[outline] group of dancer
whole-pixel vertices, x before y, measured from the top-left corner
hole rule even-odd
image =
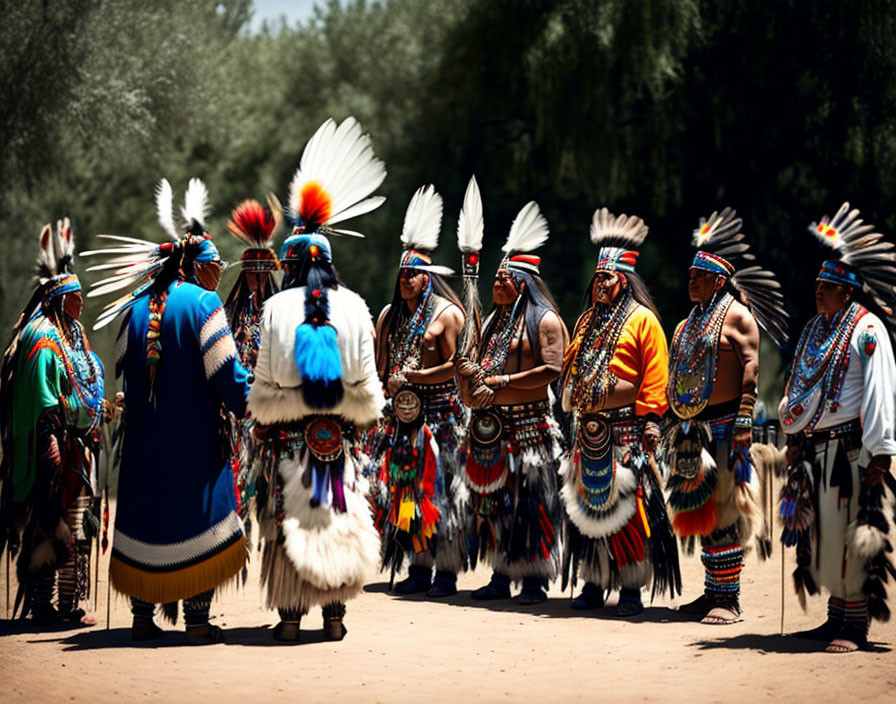
[[[769,522],[761,514],[752,427],[757,393],[760,327],[780,346],[789,326],[777,277],[756,265],[735,211],[727,208],[699,222],[687,285],[693,309],[667,343],[657,309],[636,267],[649,228],[637,217],[596,210],[589,230],[597,261],[571,337],[540,274],[538,250],[549,238],[548,223],[532,201],[513,220],[492,287],[493,309],[483,318],[477,289],[484,228],[483,204],[475,178],[469,181],[458,223],[462,292],[451,287],[452,270],[432,262],[442,225],[442,199],[432,186],[421,187],[410,200],[401,234],[402,251],[393,298],[373,323],[367,304],[337,277],[329,236],[360,236],[337,225],[378,208],[386,170],[357,121],[325,122],[310,140],[289,188],[289,203],[246,201],[233,210],[228,229],[245,244],[240,274],[225,303],[216,294],[223,263],[205,225],[209,198],[202,181],[191,180],[177,227],[171,186],[163,179],[155,193],[159,220],[170,239],[162,244],[108,234],[93,271],[104,271],[87,296],[125,291],[102,310],[94,329],[120,319],[114,372],[123,378],[123,399],[105,401],[104,371],[79,320],[83,300],[68,220],[42,231],[39,284],[17,323],[0,369],[3,543],[17,559],[17,609],[39,621],[91,622],[85,610],[92,539],[104,529],[97,469],[105,451],[120,465],[110,571],[113,587],[131,599],[134,639],[153,640],[163,632],[154,621],[157,604],[174,621],[181,600],[190,642],[219,642],[224,633],[208,621],[214,590],[244,571],[256,523],[266,604],[280,613],[273,637],[296,642],[304,614],[320,605],[327,639],[343,639],[346,604],[383,568],[396,594],[455,595],[458,574],[484,561],[493,570],[488,583],[470,594],[477,600],[508,600],[516,583],[521,606],[542,603],[553,579],[580,590],[571,608],[598,609],[617,590],[616,616],[640,614],[645,593],[680,595],[679,545],[691,551],[699,540],[706,579],[702,596],[680,608],[713,625],[737,622],[744,552],[755,537],[761,556],[771,549]],[[822,586],[830,592],[827,622],[802,636],[822,639],[832,653],[866,647],[869,620],[888,617],[885,582],[896,573],[889,560],[896,420],[893,352],[896,249],[845,204],[835,216],[809,228],[835,251],[816,277],[817,311],[799,339],[779,413],[787,441],[787,472],[779,503],[783,543],[798,550],[794,581],[802,598]],[[276,255],[271,242],[285,219],[288,235]]]

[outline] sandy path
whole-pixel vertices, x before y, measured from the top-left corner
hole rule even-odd
[[[135,644],[129,638],[130,615],[125,599],[112,595],[110,630],[105,630],[105,565],[101,576],[97,628],[79,631],[31,632],[30,625],[0,621],[0,677],[3,701],[210,701],[380,702],[543,701],[587,702],[648,700],[722,702],[782,700],[825,702],[848,696],[854,701],[880,701],[896,689],[896,623],[872,625],[875,652],[838,656],[815,652],[816,643],[780,637],[781,551],[762,564],[753,553],[748,557],[743,586],[744,622],[728,627],[705,626],[681,619],[667,600],[660,600],[640,616],[626,622],[612,617],[611,608],[582,615],[569,609],[568,596],[553,588],[549,602],[531,609],[504,602],[485,605],[470,600],[468,591],[487,581],[487,569],[460,577],[461,595],[442,602],[388,596],[384,582],[372,584],[362,596],[349,604],[346,640],[336,644],[324,641],[318,609],[303,621],[303,642],[293,646],[273,642],[270,629],[278,618],[261,607],[257,559],[253,559],[246,588],[227,590],[212,606],[213,621],[227,630],[228,643],[201,647],[183,645],[182,622],[155,645]],[[808,612],[803,614],[789,584],[793,552],[788,555],[785,628],[789,633],[824,621],[825,598],[810,599]],[[683,559],[686,601],[702,590],[702,568],[696,555]],[[0,590],[0,614],[5,615],[5,595]]]

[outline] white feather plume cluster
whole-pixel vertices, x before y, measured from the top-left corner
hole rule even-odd
[[[360,125],[354,117],[347,117],[339,126],[330,118],[320,126],[306,146],[298,168],[290,184],[289,195],[289,207],[293,215],[299,217],[308,224],[319,225],[323,231],[334,234],[361,235],[350,230],[332,229],[332,225],[371,211],[380,206],[386,198],[378,196],[369,197],[372,192],[381,185],[386,175],[385,165],[374,153],[369,135],[363,133]],[[316,184],[329,202],[328,214],[319,222],[308,223],[309,185]]]
[[[475,176],[472,176],[465,193],[462,209],[459,216],[457,229],[458,245],[461,252],[478,252],[482,250],[484,230],[484,221],[483,208],[480,191]]]
[[[401,238],[404,249],[412,249],[430,252],[436,249],[439,239],[443,210],[443,198],[435,191],[435,187],[431,184],[426,186],[421,186],[413,195],[406,211]]]
[[[648,227],[640,217],[623,214],[615,217],[606,207],[595,210],[590,228],[590,240],[597,246],[611,246],[631,248],[637,248],[643,243],[648,233]]]
[[[40,253],[38,259],[38,279],[41,284],[56,276],[70,272],[70,268],[75,255],[75,242],[72,233],[69,219],[67,217],[57,221],[55,231],[50,223],[46,224],[40,233]]]
[[[192,178],[189,183],[185,196],[184,206],[182,208],[182,213],[185,223],[188,229],[194,222],[205,228],[205,223],[208,212],[208,191],[204,183],[199,178]]]
[[[535,201],[530,201],[520,211],[512,223],[508,237],[501,250],[508,253],[514,252],[518,253],[531,252],[543,245],[547,241],[549,233],[548,224]]]

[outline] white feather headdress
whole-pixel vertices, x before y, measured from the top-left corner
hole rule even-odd
[[[182,212],[187,237],[180,237],[174,220],[173,197],[172,189],[167,179],[161,179],[155,190],[157,215],[159,222],[172,241],[162,244],[130,237],[100,234],[99,238],[110,241],[112,247],[84,252],[81,256],[98,256],[106,258],[103,263],[89,267],[86,271],[105,271],[107,277],[92,284],[86,297],[97,297],[125,289],[131,290],[107,305],[99,315],[93,329],[99,330],[133,305],[151,286],[169,258],[190,239],[189,235],[204,233],[208,207],[208,191],[201,179],[193,178],[189,183]]]
[[[320,126],[306,146],[298,168],[289,186],[289,214],[296,227],[308,232],[364,236],[351,230],[335,229],[332,225],[376,209],[386,198],[379,196],[369,197],[382,183],[386,175],[385,164],[375,156],[369,135],[363,133],[360,124],[351,116],[338,125],[330,118]]]
[[[412,197],[406,212],[401,236],[401,240],[404,250],[400,262],[400,268],[413,268],[443,275],[450,275],[454,273],[450,268],[432,264],[432,252],[437,247],[441,225],[443,209],[442,197],[436,192],[432,184],[418,188]]]
[[[530,201],[521,209],[512,223],[508,237],[501,250],[506,253],[500,268],[518,269],[531,273],[539,274],[540,257],[528,254],[541,246],[547,241],[549,234],[548,224],[535,201]]]

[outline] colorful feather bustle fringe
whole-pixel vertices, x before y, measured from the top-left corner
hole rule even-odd
[[[425,424],[416,429],[398,429],[392,446],[388,448],[380,468],[378,480],[381,486],[387,487],[386,503],[376,507],[375,525],[382,536],[383,546],[382,567],[391,566],[396,572],[401,566],[406,552],[418,553],[428,551],[439,521],[439,511],[434,502],[435,485],[437,476],[437,458],[435,441],[429,426]]]

